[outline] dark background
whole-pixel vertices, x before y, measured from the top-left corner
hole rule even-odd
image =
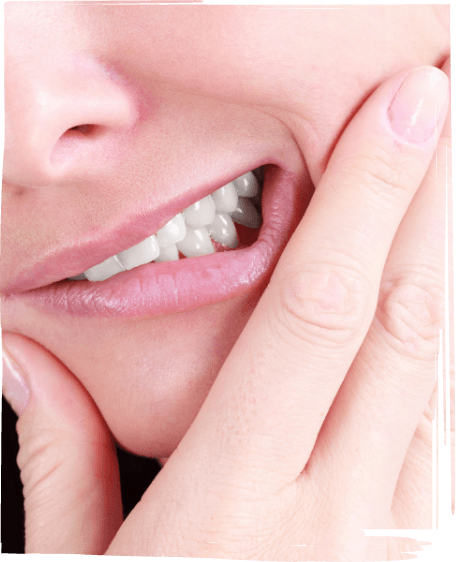
[[[1,490],[1,540],[3,553],[24,553],[24,520],[22,486],[16,460],[18,452],[18,440],[15,427],[18,418],[4,398],[2,396],[2,405]],[[160,469],[160,465],[157,460],[135,456],[117,447],[117,452],[120,472],[122,500],[124,512],[125,518],[137,503]]]

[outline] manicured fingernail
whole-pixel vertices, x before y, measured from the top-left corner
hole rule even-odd
[[[446,103],[449,87],[449,81],[446,75],[438,69],[433,67],[422,67],[411,72],[407,77],[391,103],[388,113],[392,129],[406,141],[415,144],[422,144],[431,137],[440,121],[440,115]]]
[[[15,361],[11,357],[4,347],[2,351],[3,363],[3,373],[2,390],[4,396],[18,416],[20,416],[28,403],[30,396],[30,391],[23,374]]]

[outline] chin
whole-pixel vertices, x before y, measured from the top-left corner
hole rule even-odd
[[[123,321],[113,318],[69,318],[65,315],[47,314],[23,301],[7,302],[3,304],[3,330],[19,333],[41,344],[58,358],[79,380],[93,399],[118,445],[129,452],[146,457],[167,457],[173,452],[197,415],[220,369],[258,302],[263,289],[259,287],[256,291],[225,301],[174,314]]]
[[[236,215],[236,241],[218,232],[209,252],[205,245],[198,255],[198,245],[176,243],[179,253],[171,259],[155,260],[149,252],[154,250],[149,238],[160,239],[160,232],[173,235],[167,229],[177,215],[186,217],[182,209],[197,207],[198,202],[250,172],[242,169],[208,186],[199,186],[189,199],[173,201],[148,215],[129,216],[108,234],[101,229],[86,240],[76,240],[70,246],[36,260],[32,267],[14,277],[2,291],[3,330],[22,334],[38,342],[56,356],[79,380],[93,399],[118,444],[129,452],[148,457],[167,457],[175,449],[197,415],[220,369],[258,302],[287,242],[303,214],[312,194],[311,181],[304,181],[303,170],[277,162],[261,163],[260,192],[256,194],[256,210],[253,221]],[[187,233],[200,227],[187,225]],[[210,220],[198,215],[190,220]],[[209,225],[206,230],[214,236]]]

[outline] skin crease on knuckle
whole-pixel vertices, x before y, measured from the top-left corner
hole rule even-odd
[[[438,341],[438,328],[442,326],[442,322],[444,318],[444,288],[436,286],[436,277],[431,279],[416,275],[410,275],[403,280],[398,279],[394,282],[385,283],[381,286],[377,316],[389,337],[390,344],[403,353],[422,361],[425,360],[435,363]],[[410,281],[415,277],[415,283]]]
[[[359,188],[360,197],[365,196],[366,188],[377,195],[378,205],[388,204],[388,199],[394,198],[398,199],[403,197],[404,186],[410,187],[415,185],[413,178],[413,170],[416,166],[413,158],[406,158],[403,150],[392,151],[378,143],[372,142],[370,147],[364,150],[365,156],[357,154],[347,158],[337,173],[342,177],[350,176],[353,185]],[[371,157],[375,153],[375,158]]]
[[[329,156],[346,124],[373,89],[394,72],[415,65],[440,65],[448,54],[450,37],[431,6],[354,7],[338,10],[261,9],[257,7],[196,7],[186,11],[174,7],[81,5],[42,3],[19,6],[9,3],[6,10],[6,87],[15,98],[9,117],[12,125],[41,89],[53,89],[56,75],[67,67],[66,88],[76,88],[78,74],[71,71],[75,57],[82,65],[95,62],[95,74],[109,68],[126,90],[125,98],[141,106],[137,137],[130,131],[115,138],[123,145],[111,147],[117,164],[103,168],[103,153],[97,168],[73,170],[70,177],[53,175],[38,162],[30,164],[29,175],[36,174],[45,187],[26,187],[8,180],[8,166],[4,170],[2,221],[2,288],[20,272],[16,256],[23,255],[31,267],[35,256],[52,252],[54,238],[78,240],[92,227],[109,223],[111,215],[130,208],[148,192],[149,178],[153,177],[153,190],[158,202],[178,197],[218,179],[233,176],[254,160],[273,164],[284,138],[294,149],[280,158],[303,184],[318,184]],[[89,318],[49,314],[30,302],[6,300],[2,303],[2,330],[23,334],[49,349],[82,383],[93,398],[116,440],[130,452],[148,456],[166,456],[172,453],[194,419],[222,365],[256,305],[264,287],[254,286],[243,294],[194,309],[143,318]],[[53,69],[47,80],[30,73],[30,67]],[[216,121],[204,113],[210,99]],[[70,121],[67,128],[85,124]],[[211,131],[208,139],[200,131]],[[178,103],[171,95],[179,92]],[[230,169],[230,157],[237,165]]]
[[[367,284],[355,271],[342,267],[328,266],[328,272],[313,272],[310,266],[308,271],[295,273],[287,276],[282,285],[276,314],[279,318],[278,325],[284,325],[286,329],[285,335],[288,331],[296,336],[297,341],[310,340],[324,348],[330,347],[334,343],[336,348],[353,343],[359,336],[366,323],[368,296]]]

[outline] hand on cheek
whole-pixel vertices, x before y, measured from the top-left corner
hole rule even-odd
[[[439,321],[443,292],[441,249],[444,231],[434,228],[441,218],[444,174],[433,175],[432,160],[448,107],[448,81],[443,72],[427,67],[395,75],[378,88],[356,115],[341,138],[302,221],[285,249],[268,287],[219,374],[199,414],[178,447],[119,531],[119,488],[108,431],[89,398],[68,372],[30,342],[7,335],[4,343],[12,355],[36,352],[36,361],[16,359],[30,381],[31,397],[17,424],[21,442],[20,464],[26,484],[27,552],[101,553],[109,542],[108,555],[154,555],[257,559],[381,560],[387,557],[387,543],[373,544],[359,529],[389,527],[400,473],[414,433],[434,387],[434,325]],[[40,499],[52,496],[54,501],[45,503],[51,521],[63,521],[66,532],[37,531]],[[74,543],[71,538],[81,530],[81,515],[67,506],[87,493],[94,499],[85,513],[84,538]],[[73,471],[65,468],[64,458],[78,459]],[[50,436],[51,446],[40,445],[43,435]],[[114,505],[102,512],[107,496]],[[70,401],[64,410],[60,401]]]

